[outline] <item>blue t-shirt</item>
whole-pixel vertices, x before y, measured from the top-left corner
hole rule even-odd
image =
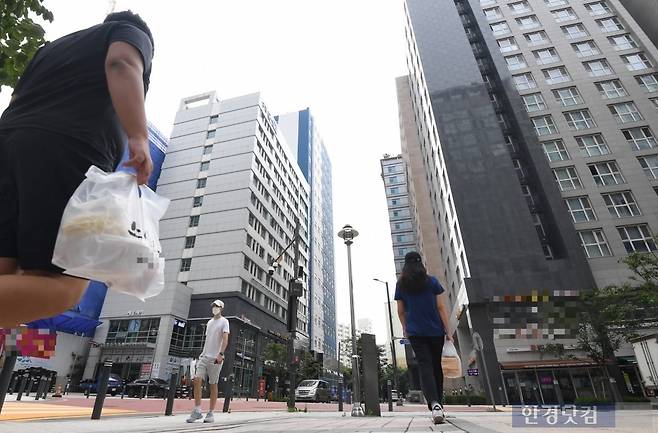
[[[438,311],[436,296],[444,292],[443,288],[439,282],[435,277],[429,277],[422,291],[416,293],[412,293],[402,290],[398,281],[396,287],[394,299],[403,302],[405,308],[406,330],[408,336],[441,336],[445,335],[444,327]]]

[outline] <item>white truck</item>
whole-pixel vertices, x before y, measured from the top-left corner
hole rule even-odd
[[[654,333],[637,337],[631,341],[634,350],[642,380],[647,395],[652,396],[658,395],[658,333]]]

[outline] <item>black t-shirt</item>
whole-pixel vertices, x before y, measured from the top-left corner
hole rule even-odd
[[[106,80],[105,61],[108,48],[112,42],[121,41],[132,44],[141,54],[144,65],[144,89],[148,89],[153,48],[148,35],[130,22],[119,21],[100,24],[62,37],[41,47],[29,64],[14,90],[15,98],[0,118],[0,130],[23,128],[38,128],[68,136],[80,142],[75,151],[88,156],[100,166],[116,165],[121,158],[125,136],[112,104]]]

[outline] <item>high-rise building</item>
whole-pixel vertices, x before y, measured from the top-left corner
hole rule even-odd
[[[346,324],[338,323],[337,328],[337,335],[339,354],[339,360],[341,365],[346,368],[351,368],[351,357],[352,353],[351,348],[351,326]]]
[[[309,338],[312,350],[323,352],[325,362],[331,364],[331,360],[337,357],[335,263],[334,252],[332,166],[327,150],[318,130],[317,124],[309,109],[276,116],[280,130],[286,138],[310,187],[310,202],[309,241],[310,245],[309,270]]]
[[[619,0],[626,10],[642,29],[655,46],[658,46],[658,0]],[[630,21],[630,18],[626,17],[626,20]],[[625,13],[620,10],[621,15]]]
[[[373,324],[372,319],[368,318],[361,318],[357,320],[357,334],[361,334],[365,333],[369,334],[373,334]]]
[[[409,0],[405,1],[410,93],[424,162],[420,175],[427,179],[444,268],[444,277],[454,317],[459,319],[459,344],[465,359],[475,362],[469,333],[477,331],[484,338],[484,356],[495,389],[504,389],[510,402],[555,401],[556,387],[547,385],[549,377],[556,377],[564,400],[595,392],[592,384],[605,381],[605,374],[576,351],[577,291],[627,280],[628,271],[617,261],[629,252],[655,250],[651,235],[657,227],[655,190],[658,158],[654,134],[658,118],[652,92],[658,90],[655,68],[656,49],[616,0],[596,1],[585,4],[563,0],[522,1],[472,0],[441,1]],[[549,343],[562,345],[578,362],[552,358],[543,350]],[[538,376],[529,371],[539,365],[545,366]],[[533,387],[543,390],[538,397],[531,395]]]
[[[391,347],[395,348],[396,357],[398,368],[406,369],[408,367],[407,360],[407,356],[405,352],[405,345],[400,344],[400,339],[403,338],[403,331],[402,326],[396,311],[396,305],[394,301],[392,301],[390,306],[392,314],[391,317],[393,325],[393,336],[395,339],[392,345],[391,342],[391,328],[389,318],[389,306],[388,302],[384,302],[384,313],[386,318],[387,336],[387,344],[384,345],[385,353],[388,362],[392,364],[392,352]]]
[[[410,200],[407,167],[402,155],[393,156],[386,154],[380,161],[382,178],[384,183],[388,209],[396,273],[401,273],[405,256],[409,251],[418,251],[416,228],[413,211],[413,204]]]
[[[270,343],[285,343],[288,308],[288,282],[295,273],[294,248],[288,248],[273,276],[268,273],[269,264],[293,241],[297,221],[300,225],[300,266],[307,270],[309,253],[308,235],[309,187],[285,140],[258,93],[219,101],[213,92],[183,99],[177,113],[166,159],[158,185],[158,192],[172,201],[160,224],[160,237],[166,263],[164,292],[144,303],[126,295],[110,292],[101,314],[102,323],[94,339],[102,345],[93,349],[87,367],[87,377],[91,377],[98,362],[107,359],[114,360],[113,371],[128,379],[143,376],[167,378],[173,370],[189,374],[189,360],[198,356],[203,346],[206,322],[211,316],[210,302],[220,298],[225,304],[224,315],[230,320],[231,332],[222,375],[235,374],[240,392],[248,395],[256,393],[258,376],[264,376],[273,388],[274,383],[261,354]],[[297,328],[301,346],[307,346],[308,327],[307,292],[299,299]]]

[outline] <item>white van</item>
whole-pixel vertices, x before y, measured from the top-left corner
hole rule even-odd
[[[329,385],[325,380],[303,380],[298,386],[295,391],[295,401],[302,401],[329,402],[331,399]]]

